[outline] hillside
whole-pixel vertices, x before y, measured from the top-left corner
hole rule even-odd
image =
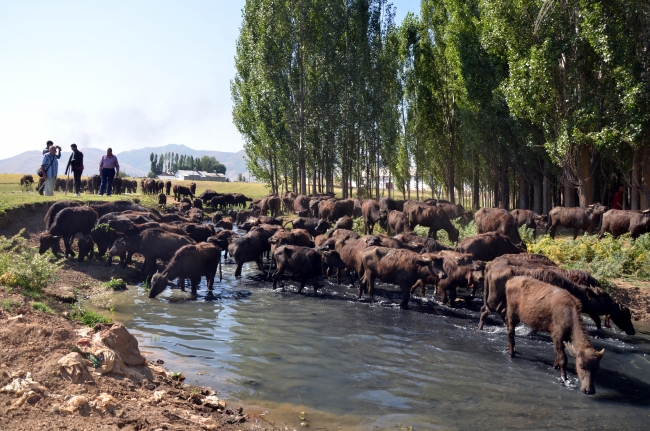
[[[117,153],[121,168],[128,174],[134,176],[144,176],[150,171],[150,162],[149,157],[152,152],[158,154],[171,152],[199,157],[206,155],[213,156],[227,167],[226,176],[234,181],[239,173],[247,174],[246,166],[244,158],[246,153],[242,150],[235,153],[215,151],[195,150],[183,145],[170,144],[165,146],[157,147],[149,147]],[[27,151],[16,156],[0,160],[0,173],[29,174],[34,174],[42,158],[41,151]],[[85,174],[91,174],[97,169],[100,160],[105,151],[97,148],[79,148],[84,154]],[[63,174],[70,152],[63,150],[60,162],[59,175]]]

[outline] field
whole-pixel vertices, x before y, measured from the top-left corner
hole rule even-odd
[[[25,204],[55,201],[59,200],[65,197],[67,199],[76,199],[87,201],[102,200],[102,201],[123,199],[127,197],[143,196],[139,193],[135,195],[114,195],[110,197],[103,196],[103,197],[89,193],[84,193],[78,198],[74,198],[69,191],[67,195],[63,192],[55,192],[53,197],[40,196],[35,190],[36,186],[33,186],[31,191],[24,191],[20,186],[19,181],[22,176],[21,174],[0,174],[0,215],[9,208],[17,207]],[[253,199],[263,197],[269,193],[267,188],[263,183],[229,182],[217,182],[197,181],[197,195],[207,189],[211,189],[221,193],[241,193]],[[172,183],[189,186],[192,181],[175,181]]]

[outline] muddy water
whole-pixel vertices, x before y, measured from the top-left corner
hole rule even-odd
[[[650,332],[644,327],[634,338],[617,331],[596,332],[593,326],[588,327],[596,348],[607,349],[596,382],[596,396],[580,395],[572,357],[570,363],[572,385],[563,387],[553,366],[554,354],[551,340],[543,334],[531,335],[524,326],[517,329],[517,358],[511,361],[507,354],[507,340],[503,324],[493,319],[483,332],[476,331],[479,302],[475,300],[465,308],[451,310],[432,301],[412,302],[410,312],[397,309],[399,294],[389,286],[380,291],[379,304],[354,301],[352,288],[326,283],[317,298],[308,286],[302,294],[295,294],[296,283],[287,283],[287,292],[273,291],[270,284],[256,278],[257,271],[249,268],[239,282],[233,278],[234,265],[224,265],[224,279],[210,296],[203,286],[195,300],[181,290],[168,290],[152,301],[142,288],[132,287],[126,292],[115,294],[115,319],[124,321],[140,340],[142,350],[165,360],[165,367],[185,373],[188,383],[214,386],[225,398],[270,411],[258,425],[296,428],[306,420],[312,428],[333,429],[517,429],[565,428],[582,429],[642,429],[650,420]]]

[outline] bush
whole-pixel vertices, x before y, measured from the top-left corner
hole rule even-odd
[[[10,238],[0,236],[0,283],[9,286],[21,287],[28,290],[39,291],[52,279],[57,269],[56,265],[50,262],[46,255],[40,255],[36,249],[27,245],[26,239],[22,237],[24,229],[16,235]]]
[[[86,326],[93,327],[100,323],[111,323],[112,319],[104,316],[91,310],[85,309],[80,303],[76,303],[74,307],[73,311],[68,314],[68,319],[78,322]]]
[[[54,312],[48,305],[42,302],[35,302],[31,304],[33,309],[44,313],[53,314]]]
[[[596,235],[584,235],[574,240],[570,238],[558,238],[554,240],[547,236],[542,237],[535,242],[531,241],[527,244],[529,252],[543,254],[559,264],[567,268],[587,270],[603,284],[608,284],[611,278],[632,278],[650,280],[650,234],[644,234],[634,242],[628,233],[616,239],[607,233],[600,241]]]

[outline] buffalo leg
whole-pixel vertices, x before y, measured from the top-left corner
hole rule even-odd
[[[297,293],[301,293],[306,283],[306,277],[303,276],[301,279],[301,283],[299,288],[297,292]]]
[[[241,277],[242,267],[243,263],[237,263],[237,267],[234,274],[236,278],[237,278]]]
[[[596,313],[588,313],[588,314],[594,322],[596,325],[598,330],[601,330],[601,321],[600,316]]]
[[[511,358],[515,358],[515,328],[518,323],[516,318],[513,313],[510,313],[507,318],[508,343],[509,347],[509,354]]]
[[[575,229],[574,227],[573,238],[575,241],[577,237],[579,232],[579,228],[576,227]]]
[[[401,289],[403,298],[400,304],[400,309],[407,310],[408,308],[408,304],[410,297],[410,289],[408,285],[401,285],[400,287]]]
[[[193,278],[189,281],[191,281],[191,291],[192,295],[196,295],[197,293],[198,286],[200,282],[200,277],[196,278]]]
[[[216,274],[216,267],[214,271],[215,272],[210,271],[210,274],[206,275],[206,282],[208,290],[213,290],[214,283],[214,279]]]
[[[488,316],[490,312],[490,311],[487,306],[487,305],[484,304],[481,308],[480,318],[479,321],[478,330],[482,330],[484,325],[485,320]]]
[[[554,344],[556,353],[556,357],[554,365],[554,369],[560,369],[561,377],[563,381],[567,380],[566,370],[568,359],[567,361],[567,356],[565,350],[561,337],[553,337]]]
[[[318,295],[318,289],[320,288],[320,284],[318,282],[316,277],[313,277],[313,281],[314,295]]]

